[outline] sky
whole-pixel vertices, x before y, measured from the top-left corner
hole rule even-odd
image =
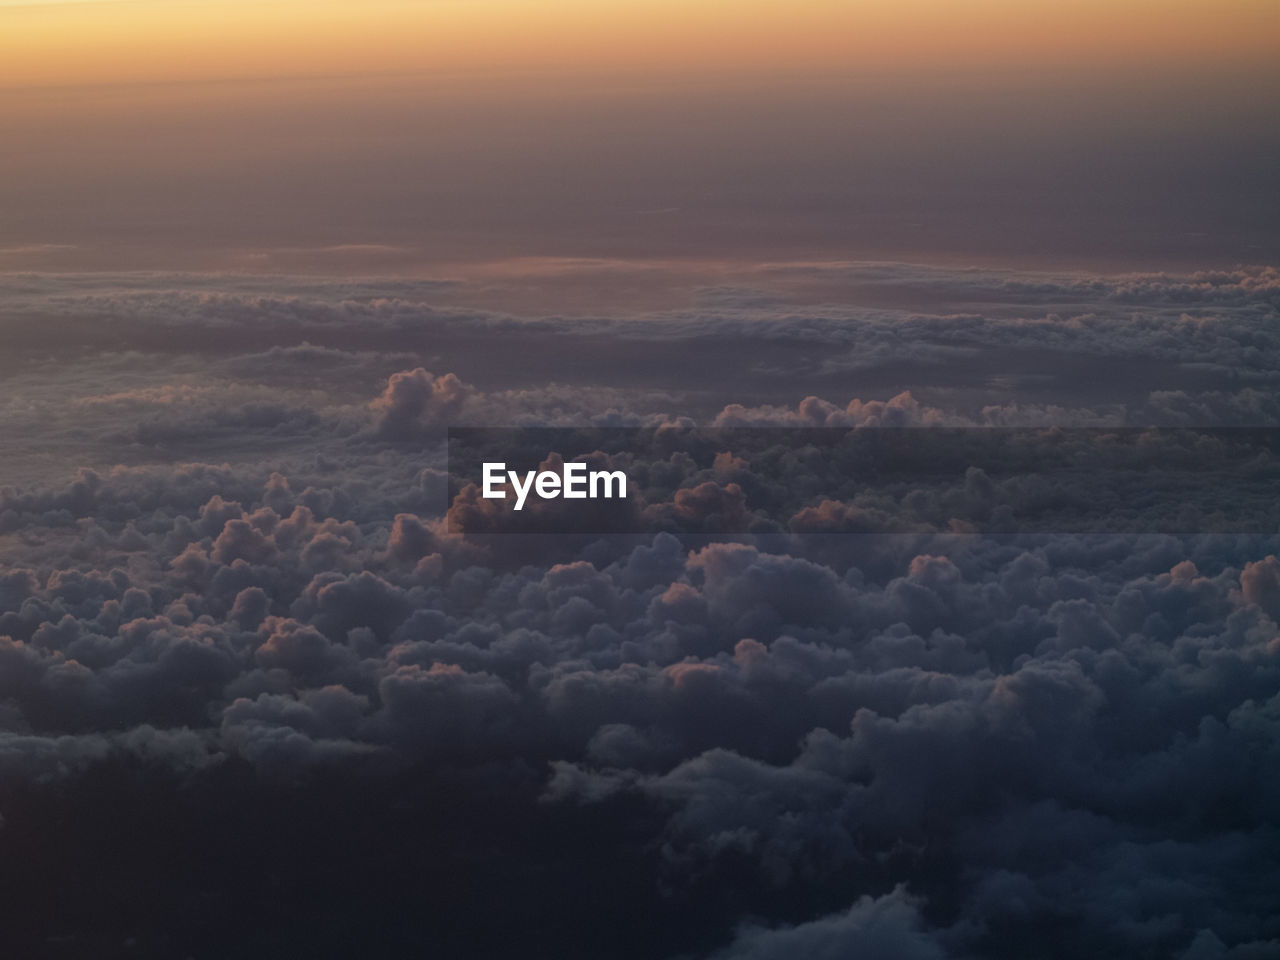
[[[24,958],[618,958],[622,960],[1077,960],[1274,960],[1280,949],[1280,124],[1280,6],[1272,0],[723,1],[0,2],[0,954]],[[511,463],[580,458],[629,475],[620,528],[563,500],[518,513],[479,495],[456,428]]]
[[[0,263],[16,268],[304,270],[331,271],[330,248],[361,248],[341,269],[425,275],[435,268],[523,258],[882,259],[1089,267],[1231,266],[1275,259],[1277,110],[1280,15],[1268,0],[1048,3],[982,2],[620,3],[555,2],[249,3],[142,2],[11,4],[0,8],[0,116],[8,134],[0,160]]]
[[[804,0],[783,7],[760,0],[600,4],[583,0],[432,0],[367,3],[225,0],[219,3],[160,0],[100,0],[96,2],[6,3],[5,68],[11,83],[64,85],[295,76],[325,76],[391,72],[656,71],[826,74],[870,67],[901,73],[933,68],[1006,66],[1145,67],[1176,69],[1192,58],[1215,65],[1263,63],[1276,52],[1273,6],[1263,0],[1230,0],[1211,6],[1189,0],[1138,0],[1026,3],[1015,0],[909,0],[905,2]]]

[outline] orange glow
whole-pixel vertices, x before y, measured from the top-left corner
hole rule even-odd
[[[1280,5],[1273,0],[798,0],[465,0],[267,0],[122,0],[118,2],[0,3],[0,86],[58,85],[345,75],[388,72],[637,72],[726,73],[909,71],[962,68],[1185,65],[1257,62],[1280,54]]]

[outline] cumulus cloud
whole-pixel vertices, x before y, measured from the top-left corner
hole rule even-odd
[[[419,435],[429,427],[439,428],[457,420],[468,398],[475,391],[450,372],[437,378],[419,366],[412,370],[399,372],[391,376],[383,393],[370,406],[378,414],[377,429],[379,436],[390,439],[407,439]]]
[[[166,295],[156,279],[15,279],[13,294],[60,317],[101,315],[139,335],[158,323],[216,330],[230,345],[189,349],[180,384],[135,371],[136,359],[87,358],[63,378],[80,400],[59,406],[34,372],[5,387],[4,450],[33,471],[0,495],[0,843],[10,844],[1,877],[19,946],[124,944],[151,952],[231,944],[224,918],[250,915],[266,939],[324,953],[352,917],[375,918],[379,949],[421,942],[405,917],[425,915],[447,954],[511,953],[510,932],[560,930],[564,954],[711,958],[1025,956],[1029,935],[1051,956],[1275,956],[1280,718],[1280,587],[1272,454],[1208,432],[1093,432],[1094,446],[1068,430],[956,434],[954,427],[1018,423],[1267,423],[1275,414],[1262,387],[1276,368],[1273,275],[1250,269],[1186,277],[1044,278],[895,267],[851,267],[859,283],[914,284],[1003,305],[998,314],[893,315],[716,295],[701,316],[534,321],[537,338],[513,318],[446,317],[424,305],[439,289],[400,286],[306,283],[281,299],[233,278]],[[601,536],[587,527],[505,536],[495,505],[464,494],[449,503],[443,427],[524,419],[557,425],[647,426],[653,443],[625,460],[638,482],[630,535]],[[1133,359],[1134,390],[1060,405],[1019,367],[997,386],[948,367],[1049,350],[1056,364],[1118,352]],[[881,388],[873,380],[929,339],[949,346],[933,378]],[[494,326],[513,330],[531,368],[498,370],[477,346]],[[900,474],[868,479],[869,445],[909,440]],[[649,342],[670,357],[658,377],[626,379],[626,355]],[[794,391],[795,372],[863,349],[874,363],[828,365],[821,389]],[[98,909],[152,875],[141,913]],[[556,365],[569,343],[599,351],[599,370]],[[803,426],[854,437],[848,447],[793,442]],[[715,429],[685,450],[672,439],[698,422]],[[723,355],[734,370],[705,370],[708,342]],[[735,429],[756,432],[759,443],[720,442]],[[433,343],[403,336],[435,324]],[[474,889],[494,891],[477,912]]]

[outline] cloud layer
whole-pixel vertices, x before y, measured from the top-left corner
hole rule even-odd
[[[1129,533],[1086,459],[1067,485],[1105,521],[1094,533],[977,534],[961,520],[1015,492],[972,473],[956,489],[900,492],[927,522],[910,532],[879,533],[874,504],[838,486],[799,491],[786,462],[722,452],[706,468],[672,457],[648,465],[662,508],[696,517],[790,496],[787,524],[738,536],[483,537],[450,529],[443,429],[450,424],[921,426],[1010,423],[1272,424],[1269,384],[1279,367],[1274,271],[1168,277],[1040,279],[861,265],[857,279],[998,302],[982,315],[798,307],[722,289],[687,314],[577,321],[435,311],[420,287],[375,302],[359,285],[316,285],[287,299],[241,289],[246,280],[142,278],[67,280],[9,278],[14,305],[49,318],[4,389],[3,445],[24,474],[0,499],[0,891],[15,908],[4,935],[18,950],[129,955],[402,952],[432,944],[445,956],[793,957],[1270,957],[1279,955],[1280,541],[1273,526],[1229,534]],[[1075,361],[1131,363],[1138,391],[1109,386],[1064,404],[1036,378]],[[118,352],[79,353],[55,334],[91,322]],[[627,379],[628,356],[653,347],[672,359],[652,380]],[[822,389],[795,391],[797,371],[812,371]]]

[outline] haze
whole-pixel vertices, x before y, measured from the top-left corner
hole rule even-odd
[[[440,2],[359,4],[141,2],[9,4],[0,9],[0,210],[0,269],[153,268],[419,273],[521,256],[760,260],[861,258],[1115,268],[1228,265],[1274,261],[1280,217],[1276,6],[1270,3],[958,3],[719,3]]]

